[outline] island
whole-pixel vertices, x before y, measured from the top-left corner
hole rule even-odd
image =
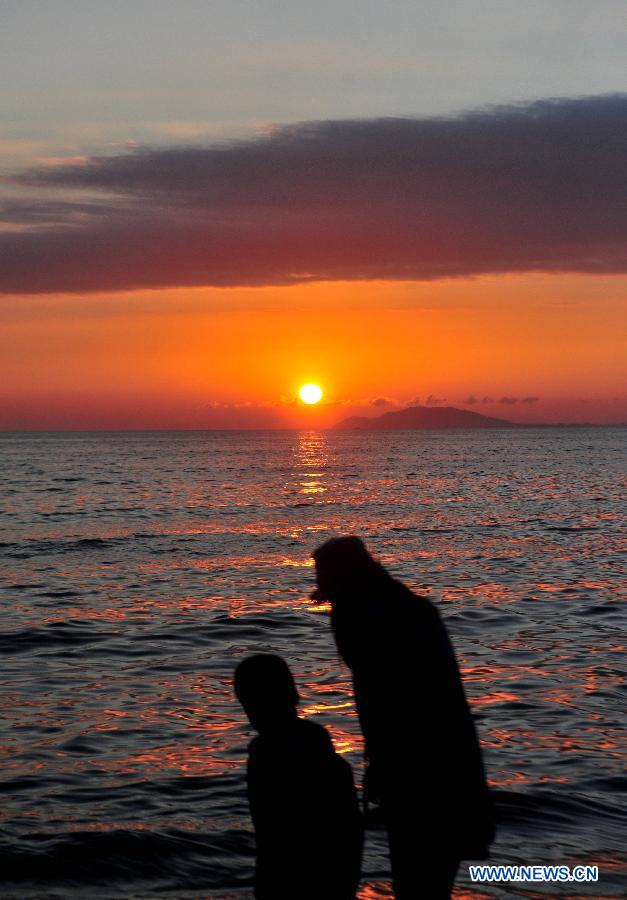
[[[376,417],[354,416],[343,419],[333,427],[340,430],[412,430],[416,429],[489,428],[510,428],[519,427],[514,422],[452,407],[437,407],[413,406],[402,410],[387,412]]]

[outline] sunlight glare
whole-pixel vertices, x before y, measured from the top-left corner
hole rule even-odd
[[[317,384],[310,383],[301,387],[299,394],[300,399],[305,403],[309,405],[317,404],[321,399],[323,395],[323,391]]]

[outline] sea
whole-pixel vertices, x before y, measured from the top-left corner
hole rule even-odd
[[[330,536],[357,533],[392,574],[436,604],[453,641],[477,726],[498,814],[498,834],[490,859],[497,865],[598,865],[598,883],[473,884],[464,863],[457,878],[456,898],[626,896],[624,693],[620,676],[625,662],[625,428],[544,428],[443,431],[284,431],[15,434],[0,435],[0,583],[2,594],[0,701],[0,895],[4,898],[251,898],[254,844],[245,791],[245,759],[252,732],[232,693],[233,670],[244,656],[261,651],[281,654],[293,669],[302,698],[301,714],[325,726],[361,784],[363,751],[348,671],[339,659],[330,630],[328,608],[312,604],[312,551]],[[384,831],[368,832],[361,899],[392,897]],[[411,767],[410,751],[398,766]]]

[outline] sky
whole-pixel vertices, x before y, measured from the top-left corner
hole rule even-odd
[[[413,2],[182,1],[3,0],[0,4],[0,429],[325,427],[353,413],[372,415],[413,404],[453,405],[520,422],[627,422],[627,184],[627,75],[623,61],[627,25],[620,2],[564,0]],[[325,401],[309,409],[296,399],[301,384],[320,383]]]

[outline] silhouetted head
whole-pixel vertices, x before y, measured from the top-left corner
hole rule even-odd
[[[256,654],[245,659],[237,666],[234,677],[234,690],[247,715],[252,726],[258,731],[279,727],[292,721],[296,716],[296,708],[300,698],[290,669],[281,657],[269,654]]]
[[[354,588],[364,584],[369,579],[379,576],[384,570],[372,557],[359,537],[346,536],[331,539],[320,546],[313,553],[316,569],[316,578],[318,589],[310,596],[318,602],[328,601],[332,603],[343,595],[349,594]]]

